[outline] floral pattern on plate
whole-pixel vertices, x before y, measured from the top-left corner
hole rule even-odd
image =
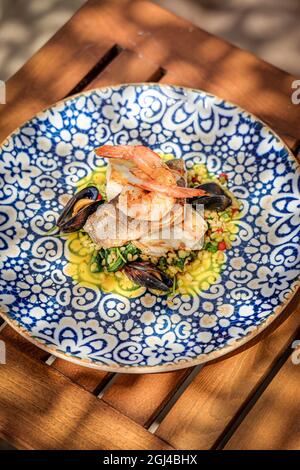
[[[5,318],[30,338],[57,354],[99,367],[123,370],[149,370],[188,366],[192,361],[203,362],[237,346],[264,326],[267,320],[279,312],[298,286],[300,267],[300,174],[297,164],[284,145],[263,123],[234,105],[200,91],[152,84],[120,85],[120,86],[90,91],[66,100],[41,113],[15,131],[2,145],[0,152],[0,263],[1,309]],[[157,151],[184,158],[187,166],[204,162],[212,173],[228,172],[230,189],[243,204],[243,213],[239,225],[239,232],[231,250],[227,252],[227,260],[220,279],[200,296],[177,295],[172,302],[146,291],[133,300],[114,293],[106,294],[93,287],[77,285],[64,271],[69,259],[64,240],[47,234],[62,209],[63,195],[73,193],[78,180],[105,163],[94,155],[93,149],[105,143],[147,145]]]

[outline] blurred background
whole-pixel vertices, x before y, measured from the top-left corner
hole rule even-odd
[[[300,0],[153,0],[158,4],[191,21],[195,24],[208,31],[224,38],[240,47],[247,49],[269,62],[295,75],[300,77]],[[86,0],[0,0],[0,79],[6,80],[18,70],[28,58],[50,38],[75,12]]]

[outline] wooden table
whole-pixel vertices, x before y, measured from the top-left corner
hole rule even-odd
[[[7,365],[0,365],[0,431],[5,440],[18,448],[33,449],[253,449],[300,449],[300,367],[291,362],[291,342],[299,336],[300,312],[298,294],[274,324],[248,345],[231,356],[205,366],[165,374],[141,375],[112,374],[88,369],[51,357],[22,338],[4,323],[1,328],[0,338],[7,343]],[[299,150],[300,122],[300,106],[291,104],[292,76],[217,38],[147,1],[90,0],[7,83],[8,103],[0,107],[0,139],[41,109],[66,96],[84,89],[125,82],[155,81],[201,88],[230,100],[253,112],[277,131],[295,153]]]

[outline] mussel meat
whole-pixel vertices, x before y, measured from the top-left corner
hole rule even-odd
[[[99,205],[103,203],[103,199],[99,199],[99,193],[98,189],[94,186],[88,186],[72,196],[57,220],[57,225],[62,233],[70,233],[78,230],[82,228],[86,222],[89,216],[94,213]]]
[[[197,188],[203,189],[207,194],[207,195],[191,199],[191,202],[194,207],[198,204],[204,205],[204,209],[219,211],[223,211],[232,204],[232,200],[219,184],[212,182],[208,182],[197,186]]]
[[[145,261],[139,262],[132,262],[125,265],[124,270],[127,276],[134,282],[139,285],[152,289],[159,290],[165,292],[169,291],[173,284],[173,282],[165,273],[149,262]]]

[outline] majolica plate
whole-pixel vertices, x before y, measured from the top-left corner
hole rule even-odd
[[[281,140],[261,121],[238,107],[219,98],[197,90],[154,84],[136,84],[97,89],[71,97],[42,112],[15,131],[2,145],[0,151],[0,190],[1,314],[16,330],[41,347],[56,355],[80,364],[107,370],[134,372],[152,372],[176,369],[208,361],[224,354],[245,343],[279,315],[298,287],[300,268],[300,172],[295,160]],[[229,188],[244,206],[238,232],[219,276],[198,294],[178,294],[171,301],[145,290],[130,298],[121,291],[104,292],[92,284],[83,285],[68,274],[70,251],[67,241],[48,233],[62,209],[66,195],[74,192],[80,180],[106,164],[92,150],[105,143],[122,144],[144,144],[156,151],[184,158],[188,168],[195,163],[204,162],[212,174],[226,172],[229,177]]]

